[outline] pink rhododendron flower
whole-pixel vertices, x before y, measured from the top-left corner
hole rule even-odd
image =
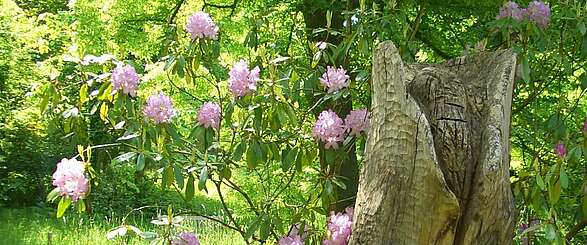
[[[359,110],[354,110],[349,113],[345,119],[345,125],[347,129],[350,133],[350,135],[360,136],[361,132],[367,132],[369,124],[369,114],[367,110],[368,109],[361,109]]]
[[[349,86],[349,80],[348,82],[349,77],[346,73],[346,71],[341,67],[337,69],[337,68],[328,65],[327,70],[319,80],[324,87],[327,88],[329,93],[334,92],[335,92],[341,89]]]
[[[337,114],[331,110],[326,111],[322,111],[319,116],[313,128],[313,137],[316,139],[325,143],[325,148],[327,149],[331,148],[338,149],[338,142],[341,142],[343,140],[346,129],[341,118],[339,118]]]
[[[331,214],[328,220],[328,230],[330,234],[329,239],[324,240],[323,243],[325,245],[344,245],[348,244],[348,241],[352,231],[353,208],[349,206],[344,213]]]
[[[113,87],[112,86],[113,91],[122,91],[122,93],[135,97],[138,86],[139,78],[133,66],[129,65],[118,64],[116,68],[113,69],[112,74],[111,82]]]
[[[218,129],[220,124],[220,120],[221,114],[220,106],[216,103],[212,102],[206,102],[200,109],[197,116],[198,120],[198,123],[206,128],[212,127],[213,128]]]
[[[564,158],[566,154],[566,149],[564,144],[562,143],[557,143],[555,146],[555,151],[556,155],[562,158]]]
[[[200,245],[200,243],[195,234],[190,232],[183,232],[185,233],[180,233],[177,238],[176,238],[172,241],[172,245]]]
[[[165,123],[169,123],[176,114],[175,110],[173,107],[172,102],[170,98],[164,94],[160,92],[161,93],[151,95],[147,100],[147,104],[143,110],[144,115],[158,124]]]
[[[499,11],[499,15],[495,18],[497,19],[501,19],[510,17],[516,20],[522,20],[523,18],[522,11],[519,7],[517,3],[509,1],[502,6]]]
[[[75,203],[80,198],[84,197],[88,190],[88,180],[84,174],[85,164],[75,159],[76,158],[70,159],[63,158],[57,165],[57,170],[52,174],[53,180],[53,185],[58,188],[61,196],[71,197]]]
[[[190,16],[185,28],[187,32],[191,34],[192,39],[203,38],[213,39],[213,40],[217,39],[218,30],[219,30],[218,26],[214,23],[209,14],[201,11],[199,11]]]
[[[235,63],[229,73],[229,89],[235,97],[240,97],[245,96],[254,92],[257,88],[257,82],[259,79],[260,68],[257,66],[251,70],[248,69],[248,65],[246,61],[240,60],[239,62]]]
[[[279,245],[304,245],[304,243],[299,235],[290,235],[292,236],[287,236],[280,239],[278,242]]]
[[[528,6],[523,13],[528,20],[535,23],[536,24],[542,28],[544,28],[549,24],[551,12],[549,6],[544,3],[545,2],[539,1],[534,1],[528,4]]]

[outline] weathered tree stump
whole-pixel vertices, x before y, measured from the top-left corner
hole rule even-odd
[[[514,52],[508,51],[475,54],[437,65],[404,65],[398,51],[390,41],[379,44],[374,56],[373,69],[373,98],[370,129],[367,141],[365,163],[360,175],[351,244],[507,244],[512,242],[515,220],[515,211],[509,179],[509,137],[511,100],[516,61]]]

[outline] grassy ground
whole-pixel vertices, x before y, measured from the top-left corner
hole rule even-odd
[[[108,240],[105,235],[112,228],[120,225],[120,221],[116,220],[108,220],[104,218],[96,217],[90,219],[84,215],[78,215],[72,212],[67,214],[65,218],[59,219],[55,218],[53,210],[38,208],[10,209],[0,208],[0,245],[39,244],[49,244],[48,240],[50,239],[52,244],[89,244],[93,245],[108,244],[122,244],[122,240],[114,241]],[[243,244],[242,239],[237,233],[206,221],[187,221],[181,224],[188,230],[197,233],[202,244],[230,244],[232,245]],[[133,219],[129,220],[128,224],[135,225],[144,231],[157,231],[157,227],[149,223],[151,218],[136,217]],[[150,243],[135,236],[131,236],[126,242],[129,244],[147,244]]]

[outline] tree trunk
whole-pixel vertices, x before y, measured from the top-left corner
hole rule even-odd
[[[374,56],[373,69],[373,105],[364,166],[361,172],[354,216],[354,226],[350,244],[507,244],[512,242],[515,213],[509,179],[509,134],[512,87],[516,61],[514,53],[507,51],[492,53],[482,53],[449,61],[438,65],[404,65],[396,48],[390,41],[379,45]]]

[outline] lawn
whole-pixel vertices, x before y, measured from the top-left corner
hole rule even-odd
[[[106,239],[106,233],[114,227],[120,225],[120,219],[110,220],[104,217],[95,217],[91,218],[86,215],[78,215],[72,212],[68,214],[65,218],[59,219],[55,218],[53,209],[31,207],[19,209],[0,208],[0,244],[4,245],[33,244],[123,244],[121,239],[114,241]],[[239,234],[207,221],[184,221],[182,224],[189,230],[194,231],[199,237],[201,244],[244,244]],[[135,225],[144,231],[157,231],[157,226],[150,224],[150,218],[138,215],[128,220],[128,224]],[[126,240],[126,244],[149,244],[148,241],[141,239],[136,236],[131,236]]]

